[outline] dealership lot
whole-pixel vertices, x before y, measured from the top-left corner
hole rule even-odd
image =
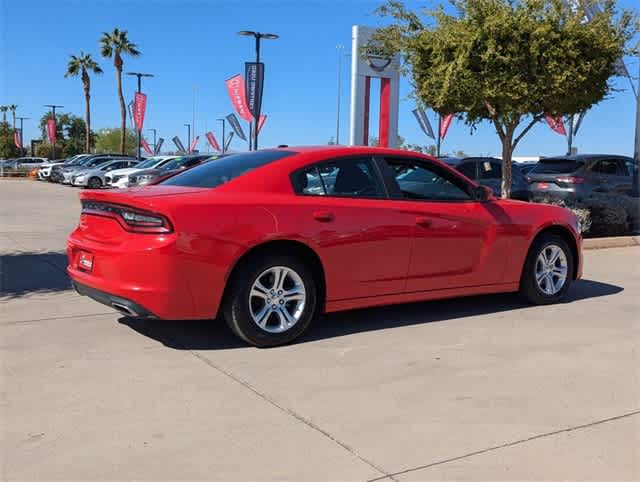
[[[327,316],[295,345],[266,350],[246,347],[219,322],[134,321],[73,292],[65,273],[65,237],[78,220],[77,190],[64,186],[24,181],[0,181],[0,249],[2,253],[2,292],[0,296],[0,343],[2,411],[0,460],[4,479],[287,479],[413,480],[436,479],[640,479],[640,278],[637,247],[585,252],[584,279],[573,286],[567,303],[544,307],[525,307],[512,295],[489,296],[357,311]]]

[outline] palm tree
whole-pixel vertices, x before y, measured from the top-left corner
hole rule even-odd
[[[86,130],[85,139],[85,152],[90,152],[91,135],[90,104],[90,79],[89,72],[96,74],[100,74],[104,72],[90,54],[86,54],[81,51],[79,56],[71,55],[70,56],[65,77],[75,77],[80,74],[82,80],[85,98],[85,126]]]
[[[2,112],[3,120],[3,122],[6,122],[6,113],[8,110],[8,106],[3,105],[1,106],[0,107],[0,112]]]
[[[122,55],[138,56],[140,53],[136,44],[129,41],[127,31],[115,28],[111,33],[104,32],[100,38],[101,50],[101,55],[105,58],[109,58],[113,57],[113,60],[116,71],[117,88],[120,105],[121,117],[121,132],[120,143],[121,153],[125,154],[126,118],[126,108],[122,90],[122,78],[123,62]]]
[[[13,122],[13,128],[15,131],[16,123],[16,111],[18,106],[14,104],[8,106],[8,110],[12,112]]]

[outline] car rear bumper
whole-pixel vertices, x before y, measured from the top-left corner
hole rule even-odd
[[[74,288],[80,295],[87,296],[98,302],[113,308],[124,315],[137,318],[158,318],[154,314],[134,301],[107,293],[83,284],[74,280],[72,282]]]

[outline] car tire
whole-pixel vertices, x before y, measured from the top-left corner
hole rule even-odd
[[[87,184],[87,188],[94,189],[99,189],[102,185],[101,179],[97,177],[93,177],[88,180]]]
[[[563,237],[553,234],[543,234],[537,238],[532,245],[527,256],[520,281],[520,296],[529,303],[539,305],[557,303],[565,296],[573,280],[574,265],[575,261],[571,249]]]
[[[269,347],[281,345],[291,342],[303,333],[317,316],[318,308],[318,288],[311,269],[297,257],[281,254],[271,254],[261,257],[255,256],[240,265],[230,279],[223,305],[223,317],[234,334],[248,343],[257,347]],[[283,278],[281,283],[275,278]],[[286,293],[291,293],[288,298]]]

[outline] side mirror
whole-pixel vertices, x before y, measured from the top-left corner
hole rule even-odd
[[[472,194],[473,199],[480,202],[486,202],[494,199],[494,197],[492,189],[486,186],[479,185],[474,188]]]

